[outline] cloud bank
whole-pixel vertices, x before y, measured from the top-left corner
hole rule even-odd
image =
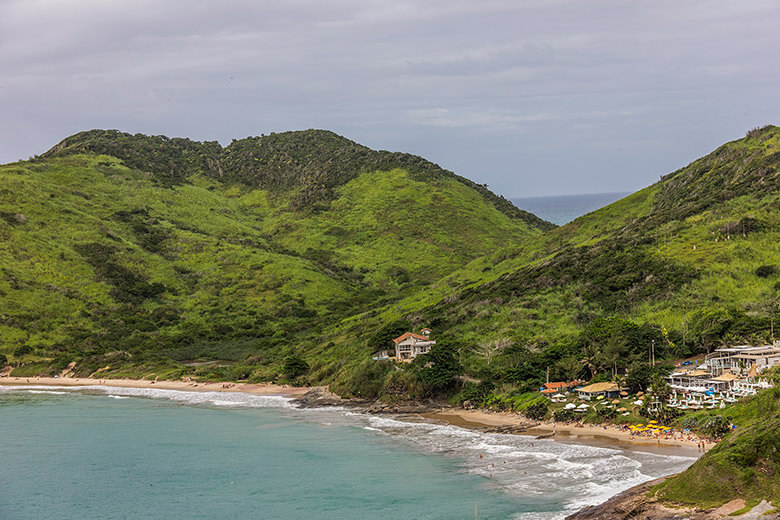
[[[274,131],[325,127],[371,147],[416,153],[509,196],[626,191],[640,188],[755,126],[780,122],[780,68],[778,64],[780,5],[772,1],[718,2],[700,0],[629,2],[600,0],[460,1],[291,0],[283,2],[200,1],[4,0],[0,5],[0,162],[14,161],[44,151],[67,135],[93,127],[222,141]]]

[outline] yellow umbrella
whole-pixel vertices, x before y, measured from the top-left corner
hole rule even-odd
[[[652,424],[657,424],[657,421],[655,420],[650,420],[649,423]]]

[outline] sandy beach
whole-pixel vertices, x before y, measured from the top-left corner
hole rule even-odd
[[[0,385],[30,385],[53,386],[101,386],[139,388],[152,388],[172,390],[204,392],[238,392],[269,395],[277,395],[289,397],[300,397],[312,388],[306,387],[295,387],[284,385],[236,383],[227,383],[221,382],[207,383],[191,381],[160,381],[125,379],[101,379],[61,377],[57,378],[51,377],[6,377],[0,379]]]
[[[443,408],[436,412],[420,414],[426,419],[466,428],[481,429],[488,427],[514,427],[523,430],[523,434],[550,437],[556,440],[603,446],[613,445],[617,442],[625,447],[663,453],[674,453],[691,456],[702,453],[700,446],[703,441],[705,451],[713,447],[714,443],[691,434],[683,437],[679,432],[674,436],[645,437],[632,434],[615,426],[564,424],[532,421],[518,414],[507,412],[493,412],[485,410],[469,410],[457,408]],[[300,397],[313,388],[307,387],[296,387],[266,383],[260,384],[213,382],[209,383],[190,381],[161,381],[126,379],[103,379],[58,377],[0,377],[0,385],[81,386],[99,386],[137,388],[151,388],[199,392],[239,392],[264,395],[276,395],[290,397]]]
[[[715,444],[692,434],[683,436],[679,432],[674,436],[649,437],[634,435],[613,425],[585,425],[531,421],[523,416],[508,412],[502,413],[483,410],[469,410],[454,408],[445,408],[438,412],[423,415],[427,418],[458,426],[469,428],[512,426],[525,429],[524,434],[554,438],[558,441],[567,441],[604,446],[613,445],[617,442],[625,447],[655,452],[695,456],[702,453],[700,444],[704,442],[704,451],[711,449]]]

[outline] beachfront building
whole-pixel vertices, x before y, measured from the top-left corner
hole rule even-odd
[[[395,356],[397,361],[410,361],[419,355],[428,353],[436,341],[430,339],[430,329],[423,329],[428,333],[423,335],[416,334],[411,332],[407,332],[393,340],[395,347]]]
[[[677,370],[665,378],[673,390],[687,393],[691,392],[698,393],[704,393],[708,391],[721,390],[726,384],[724,381],[714,382],[711,375],[708,371],[700,369],[692,370]]]
[[[544,385],[540,390],[541,394],[550,395],[560,393],[566,393],[572,388],[576,387],[579,381],[575,381],[569,382],[549,382],[544,384]]]
[[[705,357],[705,365],[713,376],[719,376],[725,372],[741,375],[748,375],[751,371],[759,373],[766,369],[780,364],[780,343],[775,342],[775,344],[755,347],[746,345],[720,348]]]
[[[614,397],[618,397],[620,392],[620,387],[616,383],[608,382],[601,383],[596,383],[577,389],[578,394],[580,399],[589,400],[602,396],[606,398]]]

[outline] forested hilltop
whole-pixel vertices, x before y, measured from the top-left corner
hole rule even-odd
[[[74,374],[88,374],[174,377],[197,374],[215,378],[265,380],[281,378],[285,358],[306,362],[305,380],[326,382],[337,376],[345,360],[330,352],[338,345],[360,358],[369,330],[354,338],[329,336],[326,331],[350,316],[386,305],[435,282],[488,251],[523,242],[553,227],[484,188],[416,156],[371,150],[325,130],[291,132],[235,141],[224,149],[218,144],[97,130],[70,136],[40,157],[0,167],[0,352],[15,368],[14,374],[56,373],[75,361]]]
[[[55,373],[74,361],[76,374],[214,378],[329,383],[345,395],[392,400],[456,394],[456,399],[508,402],[540,384],[549,367],[551,379],[606,378],[640,366],[653,342],[658,360],[689,356],[722,344],[769,342],[780,286],[778,236],[780,129],[772,126],[753,131],[620,201],[558,228],[518,209],[486,189],[416,156],[372,150],[325,130],[290,132],[234,141],[231,145],[95,130],[70,136],[38,158],[2,166],[0,351],[20,374]],[[432,328],[444,376],[411,364],[398,371],[390,363],[373,361],[372,353],[389,348],[392,337],[424,327]],[[452,376],[460,373],[483,382],[458,386]]]

